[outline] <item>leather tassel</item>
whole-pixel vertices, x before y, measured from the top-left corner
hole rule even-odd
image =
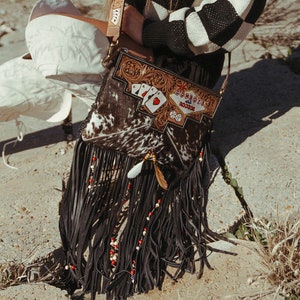
[[[162,172],[156,164],[157,163],[154,163],[154,167],[156,178],[159,184],[163,189],[167,190],[168,188],[168,184]]]
[[[166,190],[168,189],[168,184],[162,172],[158,166],[157,167],[156,160],[156,156],[154,152],[153,151],[151,156],[153,161],[153,162],[156,178],[158,182],[161,187],[162,188]]]
[[[148,153],[147,153],[143,160],[132,167],[128,173],[127,174],[127,178],[131,179],[135,178],[141,173],[143,165],[144,162],[150,158],[152,159],[154,167],[156,178],[159,184],[163,189],[167,190],[168,188],[168,184],[162,172],[156,163],[156,156],[154,152],[153,151]]]

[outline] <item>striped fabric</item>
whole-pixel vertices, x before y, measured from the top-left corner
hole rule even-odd
[[[175,54],[184,55],[195,55],[214,52],[221,49],[230,52],[242,42],[253,27],[263,10],[266,0],[205,0],[199,1],[177,0],[157,0],[155,1],[147,0],[143,12],[146,19],[143,30],[143,41],[144,45],[152,48],[167,47]],[[176,10],[171,6],[176,4]]]

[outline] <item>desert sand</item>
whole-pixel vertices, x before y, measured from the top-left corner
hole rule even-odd
[[[289,46],[299,47],[299,16],[300,4],[298,0],[268,1],[271,5],[248,38],[232,55],[232,62],[230,84],[215,118],[214,146],[222,152],[231,171],[242,187],[248,204],[254,212],[255,217],[280,218],[290,215],[299,220],[300,180],[300,140],[299,136],[300,118],[300,78],[289,67],[276,58],[288,55]],[[72,159],[74,142],[67,143],[59,123],[55,124],[28,117],[21,117],[26,133],[23,141],[6,147],[6,158],[8,163],[17,169],[8,168],[0,161],[0,263],[15,262],[29,263],[37,258],[42,257],[60,246],[60,240],[58,228],[58,206],[61,199],[63,182],[67,179]],[[195,276],[187,274],[176,285],[168,279],[162,291],[153,291],[147,295],[136,295],[135,299],[282,299],[276,292],[277,287],[270,284],[266,278],[267,272],[253,242],[237,240],[237,246],[222,242],[217,242],[216,247],[236,252],[236,256],[213,253],[208,259],[215,270],[205,270],[203,277],[198,281]],[[11,0],[0,3],[0,64],[27,52],[24,35],[24,31],[30,11],[36,0]],[[232,189],[225,184],[219,173],[211,189],[209,209],[209,222],[214,230],[225,231],[241,217],[243,210]],[[0,299],[67,299],[66,292],[45,283],[32,283],[9,287],[0,291]],[[0,150],[4,144],[15,139],[17,132],[14,121],[0,123]],[[80,123],[87,114],[88,107],[78,99],[74,99],[73,108],[74,131],[77,132]],[[79,1],[73,2],[82,8],[88,15],[97,17],[98,1]],[[103,295],[98,299],[106,299]]]

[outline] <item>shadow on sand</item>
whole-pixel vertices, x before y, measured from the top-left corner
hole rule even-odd
[[[61,125],[57,125],[52,127],[26,134],[22,142],[17,142],[16,144],[12,143],[6,146],[5,153],[6,155],[23,151],[36,148],[53,144],[63,141],[66,141],[66,137],[63,129]],[[73,128],[74,138],[77,138],[78,136],[79,129],[81,122],[73,123]],[[15,140],[15,138],[4,140],[5,141],[0,141],[0,149],[1,151],[0,156],[2,156],[2,150],[5,144],[11,142]]]
[[[224,157],[233,149],[242,143],[249,137],[255,134],[273,122],[273,120],[281,117],[290,110],[295,107],[300,106],[300,76],[292,72],[287,65],[278,60],[266,59],[257,62],[252,68],[243,70],[230,75],[229,84],[214,119],[214,131],[212,135],[212,145],[220,151]]]

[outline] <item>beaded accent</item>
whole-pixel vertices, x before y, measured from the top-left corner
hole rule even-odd
[[[203,160],[204,155],[204,151],[202,149],[199,154],[199,161],[202,162]]]
[[[144,238],[147,234],[148,230],[147,225],[146,225],[143,230],[141,238],[138,241],[138,243],[136,247],[136,252],[135,259],[132,260],[132,268],[130,271],[132,283],[134,283],[136,270],[136,259],[138,252],[141,248],[143,243]],[[162,200],[160,197],[155,204],[153,209],[150,211],[149,212],[147,217],[146,218],[146,223],[148,224],[153,216],[156,209],[157,210],[159,208],[162,202]]]
[[[130,196],[130,192],[132,185],[130,181],[127,186],[127,188],[124,199],[123,199],[121,211],[119,215],[118,222],[115,226],[110,241],[110,246],[111,248],[109,252],[110,256],[111,266],[113,268],[116,266],[117,262],[118,254],[119,250],[118,239],[118,234],[122,225],[126,219],[128,211],[129,200]]]
[[[111,264],[112,269],[116,268],[118,256],[119,251],[120,251],[118,243],[118,236],[119,230],[126,218],[128,210],[128,203],[130,192],[131,187],[131,183],[129,183],[127,189],[125,197],[123,201],[123,205],[120,214],[118,224],[114,227],[114,231],[111,238],[110,243],[110,247],[111,247],[109,252]],[[162,200],[160,197],[155,204],[153,208],[148,214],[146,218],[146,225],[143,230],[142,235],[138,241],[135,249],[136,249],[134,258],[131,263],[131,270],[129,271],[131,278],[132,283],[134,283],[136,271],[136,260],[138,253],[142,247],[143,241],[148,232],[148,228],[147,226],[153,216],[155,212],[160,206],[162,202]]]
[[[90,173],[88,181],[88,189],[91,190],[93,186],[94,180],[94,174],[95,166],[97,162],[97,158],[95,154],[93,154],[90,167]]]

